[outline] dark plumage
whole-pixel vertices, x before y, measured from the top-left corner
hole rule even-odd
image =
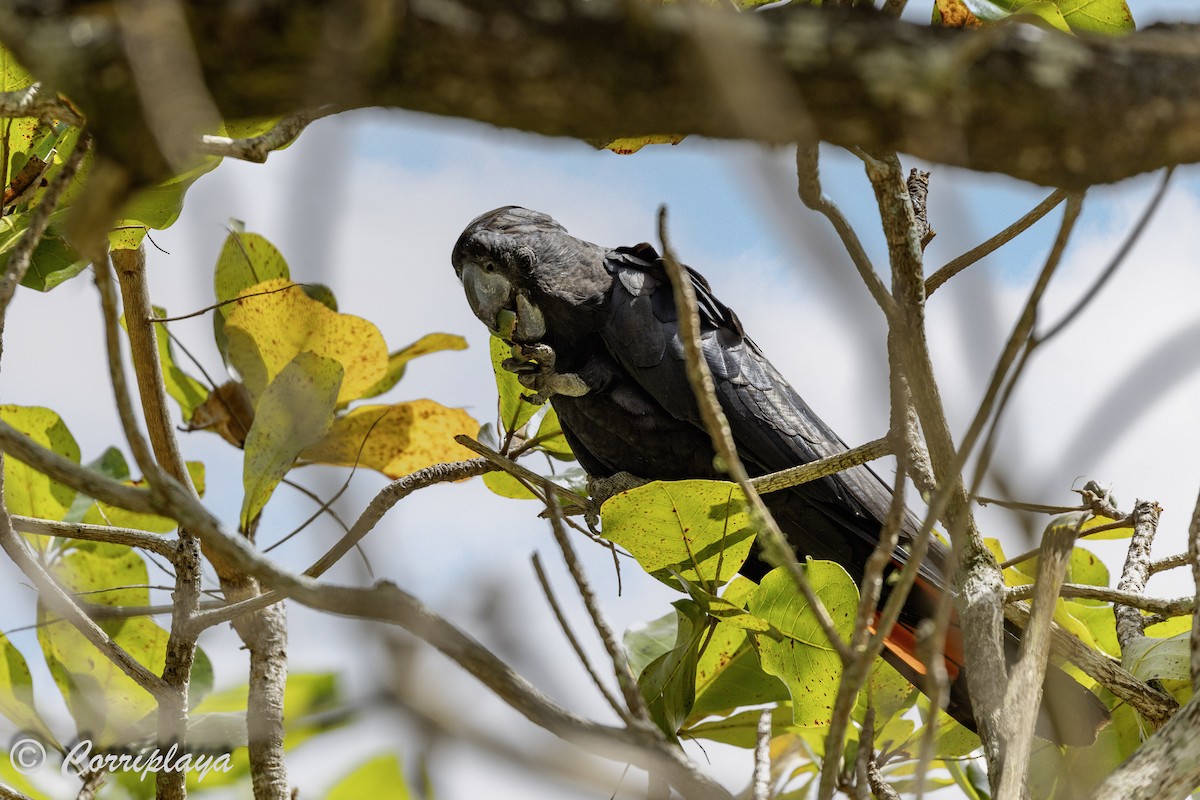
[[[451,257],[474,312],[493,332],[512,324],[511,341],[525,348],[528,360],[512,364],[523,384],[550,399],[576,457],[589,474],[603,478],[623,471],[646,479],[723,478],[713,467],[713,451],[687,379],[671,288],[658,254],[647,244],[609,249],[576,239],[546,214],[509,206],[486,213],[467,225]],[[689,269],[701,314],[703,351],[742,459],[752,476],[777,471],[845,450],[841,439],[814,413],[746,335],[736,315],[716,298],[704,277]],[[766,501],[798,555],[840,562],[857,582],[876,543],[891,500],[890,490],[869,467],[860,466],[821,480],[766,496]],[[1053,666],[1047,676],[1046,705],[1038,734],[1066,744],[1090,744],[1109,716],[1098,698]],[[912,652],[916,625],[933,613],[941,593],[949,586],[946,549],[934,541],[898,624],[889,637],[885,658],[914,683],[923,669]],[[955,622],[947,641],[946,662],[952,681],[948,711],[966,726],[975,726],[962,666],[961,635]],[[904,562],[917,526],[909,517],[892,568]],[[757,580],[768,566],[753,555],[742,571]]]

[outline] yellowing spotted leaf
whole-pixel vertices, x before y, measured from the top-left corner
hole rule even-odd
[[[652,135],[637,137],[630,137],[620,138],[605,142],[599,142],[597,145],[599,149],[608,149],[623,156],[635,153],[647,145],[658,144],[667,144],[674,145],[679,143],[685,136],[681,134],[671,134],[667,135]]]
[[[397,478],[433,464],[472,458],[476,455],[453,440],[456,435],[463,434],[473,436],[479,431],[479,424],[463,410],[445,407],[431,400],[422,399],[393,405],[370,405],[357,408],[336,420],[328,434],[319,442],[305,451],[302,456],[307,461],[349,466],[357,464],[375,469],[392,478]]]
[[[299,354],[307,351],[339,362],[345,371],[336,403],[341,405],[362,396],[384,376],[387,370],[388,354],[382,335],[374,324],[362,318],[332,311],[323,304],[308,297],[302,288],[285,279],[279,278],[263,282],[241,292],[235,302],[230,304],[225,323],[229,357],[256,403],[272,380]]]
[[[244,498],[241,515],[243,527],[247,528],[259,514],[277,485],[303,450],[326,434],[331,425],[339,386],[342,380],[342,366],[338,361],[304,351],[289,362],[263,394],[253,423],[246,437],[243,472]]]

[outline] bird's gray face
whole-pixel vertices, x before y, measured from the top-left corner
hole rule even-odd
[[[454,249],[452,261],[462,282],[467,300],[473,312],[493,333],[510,342],[525,343],[538,343],[546,335],[546,322],[542,311],[530,298],[529,284],[535,256],[530,246],[522,246],[512,226],[524,225],[543,215],[514,207],[506,207],[485,214],[473,221],[461,235]]]
[[[541,311],[530,300],[526,292],[516,287],[513,281],[490,260],[478,261],[471,260],[463,264],[460,275],[468,302],[474,314],[495,334],[509,341],[528,343],[539,342],[546,332],[545,320]]]

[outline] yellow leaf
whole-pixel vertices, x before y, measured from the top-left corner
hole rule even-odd
[[[4,500],[10,513],[53,520],[62,520],[69,510],[76,495],[75,491],[26,465],[10,455],[4,459]],[[76,463],[80,463],[80,449],[59,414],[47,408],[4,405],[0,407],[0,420],[17,429],[38,443]]]
[[[230,308],[225,324],[230,359],[241,375],[245,385],[256,402],[268,385],[293,358],[305,351],[338,361],[345,371],[337,401],[341,405],[360,397],[386,374],[388,356],[383,337],[375,325],[362,318],[332,311],[321,303],[308,297],[301,287],[285,279],[272,279],[242,291]]]
[[[679,143],[685,137],[681,134],[660,134],[636,137],[624,137],[605,142],[602,141],[597,145],[599,149],[608,149],[623,156],[635,153],[645,146],[653,144],[667,144],[674,145]]]
[[[471,458],[476,455],[453,440],[458,434],[475,435],[480,425],[462,409],[449,408],[430,400],[421,399],[399,404],[362,406],[337,419],[324,439],[307,449],[302,455],[306,461],[349,466],[357,464],[375,469],[392,478],[396,478],[434,464]]]
[[[455,334],[439,333],[431,333],[411,344],[394,352],[389,355],[386,376],[362,395],[363,398],[374,397],[391,389],[404,375],[408,362],[418,357],[445,350],[465,350],[468,345],[464,338]]]

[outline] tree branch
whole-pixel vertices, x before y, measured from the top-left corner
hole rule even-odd
[[[689,3],[658,7],[612,0],[555,0],[515,7],[483,0],[459,0],[452,7],[414,0],[297,0],[285,10],[269,4],[186,3],[187,20],[207,93],[226,118],[272,117],[332,103],[345,107],[387,106],[467,118],[544,134],[596,140],[668,132],[779,143],[820,140],[872,150],[899,150],[926,159],[1068,188],[1110,182],[1161,167],[1200,160],[1200,31],[1193,27],[1155,28],[1120,37],[1077,37],[1018,23],[971,31],[909,24],[887,15],[795,4],[757,14],[734,14]],[[166,163],[144,118],[123,28],[102,6],[14,4],[0,16],[0,39],[40,78],[61,89],[89,119],[102,149],[145,181],[163,177]],[[736,99],[741,113],[730,113],[728,97],[712,90],[713,53],[697,45],[713,38],[772,82]],[[86,27],[93,35],[83,40],[70,34]]]

